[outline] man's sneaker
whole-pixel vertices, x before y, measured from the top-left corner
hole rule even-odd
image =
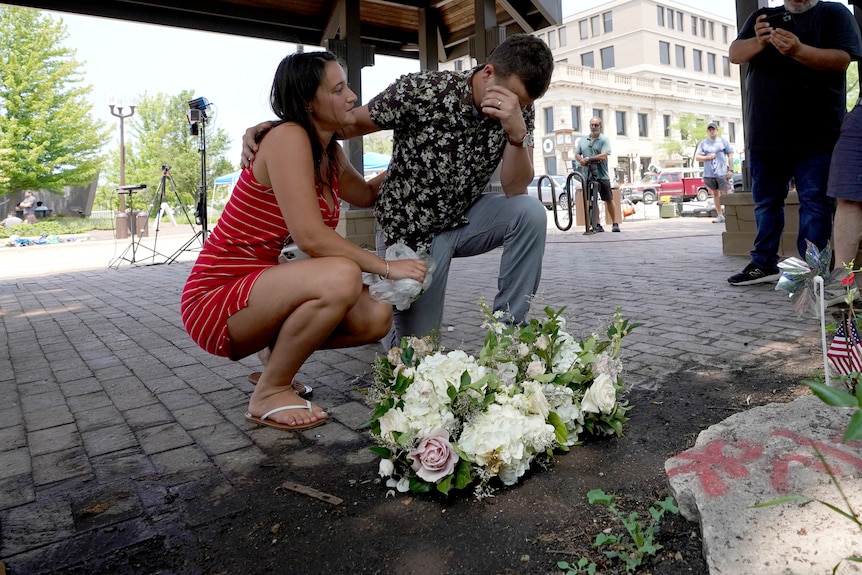
[[[599,224],[598,223],[594,229],[594,232],[598,233],[603,232],[605,231],[602,225]]]
[[[753,285],[755,284],[775,282],[780,278],[780,272],[777,268],[770,270],[761,269],[753,263],[749,263],[742,272],[734,275],[728,278],[728,282],[732,285],[737,286]]]
[[[713,222],[714,223],[725,223],[725,217],[722,215],[720,215],[714,219]]]
[[[613,223],[612,228],[612,232],[620,232],[620,228],[618,223]]]

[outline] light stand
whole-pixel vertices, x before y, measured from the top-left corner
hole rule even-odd
[[[206,98],[201,97],[188,102],[189,108],[187,115],[190,126],[189,127],[190,135],[199,135],[200,171],[201,169],[198,201],[195,210],[195,222],[202,227],[195,235],[166,260],[168,264],[173,263],[182,252],[192,250],[191,245],[199,241],[201,249],[206,241],[208,234],[207,191],[206,150],[206,124],[208,119],[206,111],[210,104]]]

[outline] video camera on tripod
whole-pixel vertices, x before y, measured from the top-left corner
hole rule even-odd
[[[189,129],[190,135],[195,136],[199,135],[199,127],[201,123],[205,123],[208,119],[207,114],[207,110],[211,104],[204,96],[188,101],[189,109],[187,113],[188,122],[190,123]]]

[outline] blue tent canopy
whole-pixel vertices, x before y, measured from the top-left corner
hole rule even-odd
[[[232,187],[238,180],[241,174],[241,170],[220,176],[215,178],[214,183],[217,185],[229,185]]]
[[[373,152],[366,152],[363,154],[364,172],[379,172],[387,169],[391,158],[391,156]]]

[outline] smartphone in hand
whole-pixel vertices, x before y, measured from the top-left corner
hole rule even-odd
[[[793,32],[795,28],[795,21],[791,12],[784,11],[767,17],[765,20],[772,28],[780,28],[788,31]]]

